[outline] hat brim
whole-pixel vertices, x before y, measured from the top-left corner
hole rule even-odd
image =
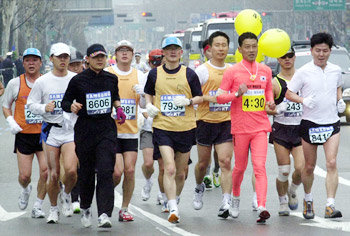
[[[134,50],[135,49],[127,45],[120,45],[122,46],[118,46],[115,50],[116,51],[120,48],[125,47],[130,48],[133,52]]]
[[[103,51],[97,51],[95,52],[90,54],[89,57],[95,57],[102,54],[103,55],[107,56],[107,53]]]

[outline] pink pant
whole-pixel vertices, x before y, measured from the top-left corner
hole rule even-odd
[[[251,157],[253,165],[254,172],[256,179],[256,184],[255,182],[257,196],[258,206],[262,206],[265,207],[266,202],[267,188],[267,180],[265,162],[266,164],[267,148],[267,134],[264,130],[260,132],[245,134],[235,134],[233,140],[235,159],[235,165],[233,169],[232,175],[233,193],[234,196],[240,196],[240,188],[244,175],[247,166],[249,149],[250,147],[251,153]]]

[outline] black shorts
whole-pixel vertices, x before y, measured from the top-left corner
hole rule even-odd
[[[153,133],[154,157],[155,161],[160,155],[159,146],[169,146],[176,152],[186,153],[190,151],[193,145],[195,145],[195,129],[194,129],[187,131],[180,132],[168,131],[155,128],[153,128]]]
[[[200,120],[198,122],[197,120],[196,136],[196,140],[197,144],[204,146],[210,146],[214,145],[228,142],[232,142],[231,125],[231,121],[226,121],[219,123],[210,123]]]
[[[153,151],[153,160],[159,160],[157,159],[162,158],[161,155],[158,145],[155,145]],[[189,166],[192,162],[191,158],[189,158],[188,163]]]
[[[315,145],[322,145],[332,136],[340,132],[340,120],[335,123],[331,124],[317,124],[308,120],[301,120],[300,127],[300,135],[305,142]]]
[[[125,152],[130,151],[138,152],[138,139],[124,139],[118,138],[117,141],[117,153],[119,153],[121,154]]]
[[[273,144],[273,142],[275,142],[290,150],[293,148],[301,145],[301,138],[299,134],[300,125],[286,125],[275,122],[274,122],[272,126],[272,131],[269,136],[269,143]]]
[[[17,153],[17,149],[20,153],[27,155],[33,154],[36,152],[43,151],[42,145],[40,142],[40,133],[38,134],[29,134],[17,133],[15,137],[14,152],[15,153]]]

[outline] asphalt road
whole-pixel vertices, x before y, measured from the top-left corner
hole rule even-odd
[[[111,229],[97,229],[97,213],[95,199],[93,205],[93,227],[86,229],[82,228],[79,214],[69,218],[61,216],[59,223],[54,225],[46,223],[46,219],[34,219],[30,218],[30,212],[36,196],[36,186],[38,178],[37,161],[33,162],[33,168],[32,183],[33,189],[27,211],[20,211],[17,205],[17,201],[20,190],[17,180],[18,173],[16,156],[12,153],[14,137],[10,132],[2,115],[0,121],[0,146],[1,150],[0,165],[0,235],[86,235],[232,235],[346,235],[350,234],[350,206],[349,202],[350,180],[350,147],[348,139],[350,135],[350,126],[342,124],[341,133],[341,141],[338,158],[338,165],[340,181],[336,198],[336,206],[343,212],[343,218],[339,220],[327,220],[323,218],[326,200],[325,183],[325,160],[322,148],[319,148],[319,156],[315,173],[315,179],[313,187],[314,205],[316,216],[314,220],[306,220],[301,216],[303,191],[301,186],[298,190],[299,200],[299,208],[288,217],[278,217],[278,209],[279,205],[278,198],[275,188],[275,179],[277,175],[277,167],[273,147],[269,146],[266,166],[268,178],[267,209],[271,212],[271,217],[265,225],[256,225],[256,213],[251,209],[252,189],[251,182],[252,168],[249,162],[242,185],[240,211],[240,216],[236,219],[230,218],[223,220],[218,218],[217,214],[221,201],[221,189],[217,188],[210,191],[206,191],[204,197],[204,207],[198,211],[194,210],[192,206],[193,193],[195,184],[194,177],[194,164],[190,165],[189,174],[181,198],[179,207],[181,219],[179,224],[174,225],[167,222],[167,214],[161,213],[161,207],[156,205],[156,196],[158,192],[158,185],[154,184],[152,189],[151,198],[145,202],[141,200],[140,194],[144,181],[141,170],[142,157],[139,153],[136,170],[136,186],[130,208],[135,217],[135,222],[118,222],[117,216],[121,202],[121,185],[117,189],[115,209],[113,215]],[[191,155],[192,160],[196,163],[197,159],[196,147],[193,147]],[[48,196],[46,197],[43,209],[48,215],[49,205]],[[155,183],[158,172],[157,164],[154,172],[153,181]]]

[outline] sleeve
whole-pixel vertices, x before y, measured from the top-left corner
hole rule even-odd
[[[42,104],[42,91],[40,81],[36,81],[34,84],[33,88],[32,88],[27,100],[27,104],[29,109],[32,113],[42,115],[46,113],[45,106],[46,108],[46,104]]]
[[[155,95],[155,85],[157,77],[157,68],[153,68],[149,73],[147,77],[147,80],[144,88],[144,92],[147,94],[151,95]]]
[[[221,82],[220,89],[224,90],[225,91],[230,91],[233,86],[233,81],[232,77],[234,76],[231,75],[232,73],[230,69],[228,69],[224,72],[223,77],[223,78]]]
[[[337,87],[341,87],[345,84],[344,83],[343,77],[341,73],[341,69],[339,67],[339,71],[337,71],[337,76],[338,78],[337,83]]]
[[[267,77],[266,94],[266,101],[274,101],[273,91],[272,82],[272,72],[270,68],[267,68]]]
[[[112,95],[112,104],[115,101],[120,101],[119,91],[118,84],[118,77],[116,75],[112,74],[111,74],[113,78],[114,84],[113,86],[115,89],[114,93]]]
[[[18,76],[17,78],[10,80],[5,90],[5,92],[3,96],[3,103],[2,105],[4,108],[11,109],[13,103],[17,98],[19,92],[20,82]]]
[[[209,73],[207,68],[203,63],[202,65],[198,67],[195,71],[199,79],[201,86],[202,86],[207,82],[209,77]]]
[[[201,86],[199,79],[197,75],[192,69],[188,68],[187,67],[186,75],[189,85],[191,89],[192,97],[199,96],[203,96]]]
[[[296,71],[296,72],[293,76],[291,80],[288,84],[287,88],[291,91],[295,93],[296,93],[301,90],[303,82],[302,79],[303,78],[302,73],[301,71]]]
[[[66,90],[64,96],[62,100],[62,105],[61,103],[62,109],[66,112],[71,112],[71,106],[73,102],[74,99],[76,99],[76,95],[75,95],[74,91],[76,91],[74,84],[75,82],[74,76],[70,81]]]

